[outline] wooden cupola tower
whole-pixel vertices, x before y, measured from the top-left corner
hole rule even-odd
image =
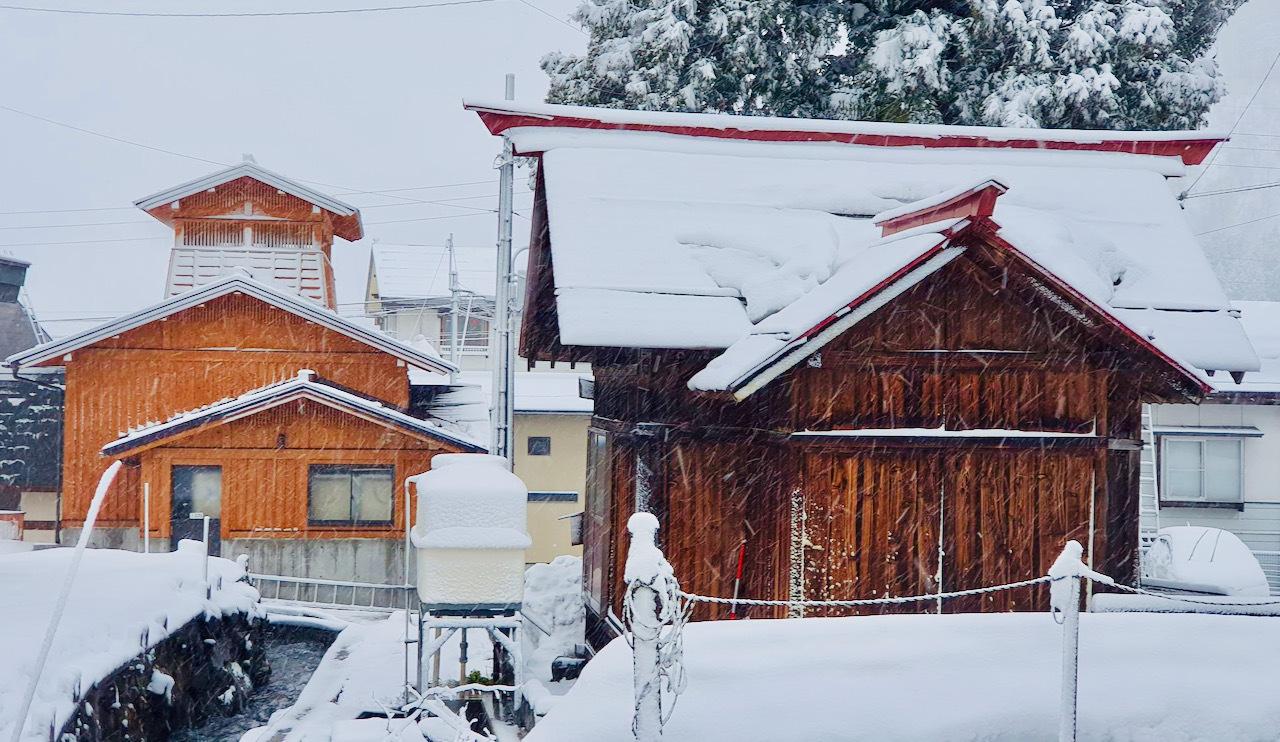
[[[362,237],[362,226],[358,209],[256,165],[250,155],[240,164],[138,200],[135,205],[175,230],[165,289],[165,297],[184,293],[238,269],[246,270],[253,278],[336,309],[331,250],[334,236],[353,242]]]

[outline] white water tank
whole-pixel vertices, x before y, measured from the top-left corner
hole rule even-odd
[[[418,496],[416,521],[411,534],[417,557],[417,589],[425,611],[454,614],[481,614],[518,610],[523,598],[525,550],[532,544],[526,530],[527,489],[523,482],[507,469],[504,458],[482,454],[440,454],[433,457],[431,471],[413,477]]]

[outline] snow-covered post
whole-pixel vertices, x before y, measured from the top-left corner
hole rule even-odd
[[[638,742],[655,742],[661,739],[663,722],[662,703],[663,669],[661,646],[663,628],[670,623],[678,600],[676,593],[678,586],[672,568],[656,545],[657,519],[651,513],[639,512],[629,517],[628,528],[631,538],[624,575],[627,586],[624,615],[632,636],[635,712],[632,729]]]
[[[1055,579],[1050,585],[1051,609],[1055,618],[1061,612],[1063,631],[1063,651],[1059,742],[1077,742],[1079,644],[1079,613],[1082,579],[1090,579],[1106,584],[1115,584],[1111,578],[1094,571],[1082,562],[1083,548],[1078,541],[1072,540],[1066,544],[1063,551],[1052,566],[1048,575]]]

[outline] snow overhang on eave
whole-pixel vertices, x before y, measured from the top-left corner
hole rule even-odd
[[[219,425],[250,417],[299,399],[308,399],[366,420],[398,429],[409,434],[428,438],[459,447],[468,452],[487,453],[487,448],[419,419],[372,401],[307,378],[297,378],[250,392],[237,398],[215,403],[199,410],[181,414],[168,421],[139,428],[102,447],[100,455],[114,457],[124,456],[155,447],[175,437],[194,434],[210,426]]]
[[[536,127],[665,133],[696,137],[767,142],[826,142],[866,146],[970,149],[981,148],[1090,151],[1171,157],[1178,157],[1187,165],[1200,165],[1218,143],[1228,140],[1226,135],[1182,131],[1160,132],[1025,129],[994,127],[928,125],[745,116],[723,114],[671,113],[542,104],[526,104],[469,99],[463,101],[464,109],[476,112],[494,136],[513,128]]]
[[[60,366],[62,357],[74,351],[229,294],[242,293],[387,353],[412,366],[444,374],[458,370],[451,364],[360,326],[306,299],[285,293],[240,274],[232,274],[146,308],[69,337],[40,345],[7,358],[5,364],[15,371],[56,360]]]
[[[150,195],[134,202],[135,206],[147,212],[244,177],[251,178],[326,210],[343,221],[352,223],[340,231],[335,230],[338,236],[349,241],[360,240],[363,235],[359,209],[332,197],[314,190],[253,163],[245,162]]]
[[[965,250],[961,247],[950,247],[944,242],[896,272],[874,288],[855,299],[801,336],[793,340],[730,383],[723,390],[705,389],[700,391],[729,391],[737,402],[744,400],[790,369],[796,366],[859,322],[960,256]]]

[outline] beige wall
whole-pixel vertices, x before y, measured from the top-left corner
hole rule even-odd
[[[55,523],[58,517],[58,493],[42,492],[22,492],[19,509],[23,511],[25,526],[23,537],[23,541],[42,543],[54,543],[56,531],[51,528],[47,530],[36,530],[31,528],[32,521]]]
[[[531,492],[574,492],[577,496],[573,501],[533,502],[528,503],[528,530],[534,544],[526,555],[527,562],[546,562],[560,555],[582,555],[582,546],[570,546],[568,522],[559,518],[581,511],[586,471],[587,431],[591,417],[587,414],[538,415],[517,413],[515,417],[515,472],[525,483]],[[528,439],[532,436],[551,437],[551,456],[528,456]]]

